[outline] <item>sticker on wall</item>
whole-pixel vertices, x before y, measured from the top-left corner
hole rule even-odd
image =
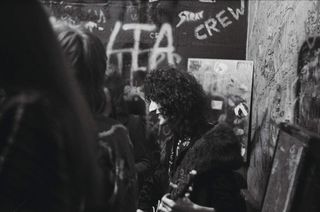
[[[242,153],[245,161],[247,159],[246,150],[249,139],[249,130],[250,110],[252,90],[253,62],[244,60],[234,60],[212,59],[188,58],[188,71],[198,80],[209,97],[211,109],[207,117],[209,122],[225,121],[232,127],[234,132],[239,138],[244,149]]]
[[[223,106],[223,101],[211,100],[211,109],[218,110],[222,110]]]

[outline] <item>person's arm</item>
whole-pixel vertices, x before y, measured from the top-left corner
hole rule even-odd
[[[151,167],[151,163],[146,146],[147,141],[146,140],[145,124],[141,117],[137,115],[129,115],[129,118],[127,123],[126,124],[126,128],[127,126],[129,132],[130,138],[133,144],[134,148],[135,167],[138,174],[143,174],[147,172]]]

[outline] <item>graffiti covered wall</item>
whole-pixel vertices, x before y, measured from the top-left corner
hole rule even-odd
[[[102,40],[106,47],[106,52],[110,62],[111,60],[129,83],[127,84],[133,84],[133,72],[150,70],[164,65],[175,66],[186,69],[187,67],[187,61],[189,57],[206,58],[237,59],[245,59],[245,49],[247,29],[247,1],[243,0],[231,1],[211,1],[207,2],[195,1],[138,1],[129,0],[123,1],[112,0],[105,3],[91,3],[95,1],[82,1],[82,3],[74,3],[80,1],[50,1],[48,0],[43,2],[52,17],[65,22],[73,24],[81,24],[97,35]]]
[[[157,1],[133,0],[64,0],[42,0],[54,22],[58,20],[72,24],[81,24],[98,36],[104,43],[109,66],[107,71],[118,71],[126,85],[123,90],[126,101],[134,102],[136,95],[143,99],[142,82],[147,71],[158,67],[175,66],[186,70],[188,57],[205,58],[245,59],[247,27],[247,0],[233,0],[229,1],[221,0],[214,1],[166,0]],[[160,136],[160,143],[165,143],[169,133],[166,128],[161,130],[164,136]],[[115,90],[121,90],[119,85]],[[154,124],[155,130],[158,125]]]
[[[284,121],[295,124],[297,115],[295,109],[303,100],[299,99],[297,93],[297,86],[301,80],[301,74],[298,74],[298,61],[299,51],[303,43],[310,36],[320,35],[320,26],[319,22],[320,16],[320,2],[316,0],[310,1],[249,1],[249,20],[247,48],[247,59],[254,61],[254,78],[252,116],[252,150],[248,172],[248,188],[250,201],[257,209],[262,201],[275,146],[278,135],[278,131],[277,124]]]

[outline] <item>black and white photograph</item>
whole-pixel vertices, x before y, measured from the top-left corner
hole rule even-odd
[[[0,212],[320,212],[320,0],[29,0],[25,1],[4,1],[0,8],[1,31],[0,36],[0,109]]]

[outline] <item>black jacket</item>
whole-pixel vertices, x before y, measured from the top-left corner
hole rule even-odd
[[[158,171],[150,181],[149,185],[145,185],[144,194],[140,197],[139,209],[150,210],[150,205],[155,203],[155,199],[160,199],[165,192],[170,192],[172,197],[181,192],[188,180],[190,170],[196,170],[197,174],[193,180],[193,189],[190,198],[193,202],[200,205],[214,208],[219,212],[237,212],[245,211],[243,200],[240,195],[240,186],[238,183],[237,175],[234,171],[241,167],[242,159],[240,153],[240,144],[233,132],[226,124],[220,123],[215,126],[198,139],[179,143],[179,153],[175,158],[169,173],[167,175],[162,171]],[[159,189],[155,193],[151,190],[156,189],[155,185],[163,185],[166,184],[167,191]],[[172,189],[168,188],[168,181],[178,185],[178,189]],[[145,197],[146,193],[159,195],[156,197]],[[175,146],[171,151],[176,152],[177,144]],[[163,171],[167,167],[162,167]]]
[[[52,107],[48,99],[41,97],[37,94],[23,94],[12,97],[6,102],[1,109],[0,128],[0,153],[5,161],[1,161],[0,176],[0,211],[18,211],[27,212],[32,211],[36,212],[47,211],[80,211],[81,199],[81,193],[77,193],[73,190],[70,170],[68,167],[69,162],[66,144],[66,138],[64,131],[65,125],[62,117],[57,114],[52,112]]]

